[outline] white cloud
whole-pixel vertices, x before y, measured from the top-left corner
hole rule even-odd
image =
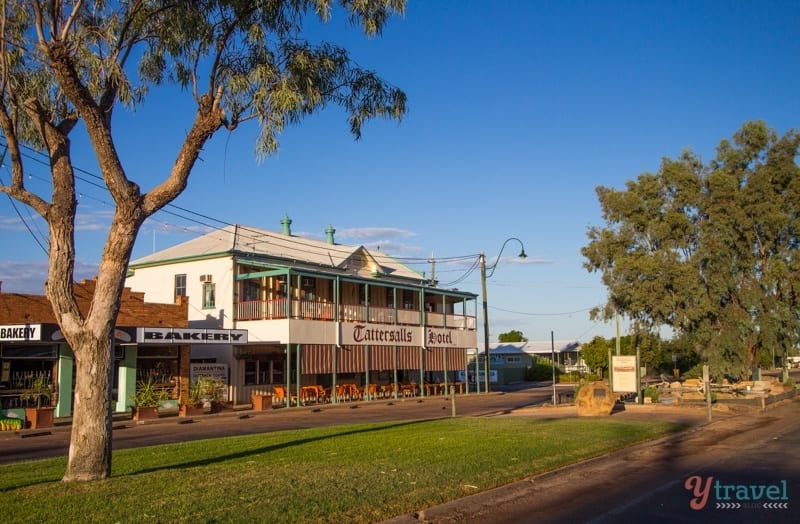
[[[48,261],[20,262],[0,261],[0,282],[2,282],[2,292],[7,293],[44,294],[44,284],[47,277]],[[98,265],[76,262],[75,266],[74,277],[76,281],[93,278],[97,275]]]
[[[372,241],[373,243],[379,240],[386,242],[385,239],[398,238],[405,238],[415,236],[413,232],[399,228],[377,227],[366,227],[362,228],[346,228],[341,230],[337,230],[337,237],[348,239],[359,239],[362,243],[365,241]]]

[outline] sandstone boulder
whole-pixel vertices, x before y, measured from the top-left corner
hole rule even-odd
[[[590,382],[585,385],[579,390],[576,401],[577,412],[578,416],[609,416],[612,412],[616,401],[616,397],[607,384],[603,382]]]

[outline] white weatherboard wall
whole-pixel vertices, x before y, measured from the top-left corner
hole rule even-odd
[[[189,300],[188,320],[192,327],[202,327],[228,329],[234,328],[233,317],[233,260],[228,256],[218,258],[173,263],[160,266],[137,268],[132,276],[127,278],[126,286],[137,292],[144,292],[146,301],[168,303],[174,302],[174,282],[176,274],[186,274],[186,294]],[[215,307],[206,309],[202,308],[203,292],[203,284],[200,280],[201,275],[211,275],[215,288]]]

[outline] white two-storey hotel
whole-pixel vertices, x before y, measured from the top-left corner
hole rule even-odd
[[[374,395],[398,394],[411,385],[415,394],[426,394],[425,384],[457,386],[466,393],[469,387],[456,381],[477,371],[467,369],[467,351],[474,352],[477,347],[476,315],[477,294],[435,287],[427,278],[379,250],[336,244],[333,228],[327,228],[325,241],[292,236],[288,217],[283,217],[281,233],[235,224],[131,262],[126,286],[158,303],[188,297],[190,328],[246,330],[247,336],[239,340],[211,341],[191,346],[191,362],[214,365],[226,372],[231,402],[248,403],[252,393],[283,391],[300,400],[304,387],[322,386],[336,402],[337,384],[356,385],[367,399]],[[169,330],[158,335],[169,340]]]

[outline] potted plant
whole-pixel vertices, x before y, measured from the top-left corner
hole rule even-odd
[[[179,415],[184,417],[189,416],[197,416],[205,413],[206,409],[203,401],[205,389],[204,381],[199,380],[192,381],[189,386],[187,402],[181,405]]]
[[[138,421],[141,420],[154,419],[158,418],[158,407],[162,400],[168,400],[168,393],[162,387],[158,386],[151,377],[146,380],[138,381],[135,394],[130,398],[134,404],[133,419]]]
[[[201,402],[204,408],[210,408],[211,411],[214,412],[219,410],[220,403],[223,397],[223,392],[225,385],[224,381],[221,379],[208,376],[200,376],[197,380]]]
[[[20,400],[27,405],[25,409],[25,416],[32,429],[54,427],[54,409],[51,405],[51,401],[53,394],[52,386],[49,381],[43,376],[38,376],[33,381],[30,387],[24,390],[20,396]]]

